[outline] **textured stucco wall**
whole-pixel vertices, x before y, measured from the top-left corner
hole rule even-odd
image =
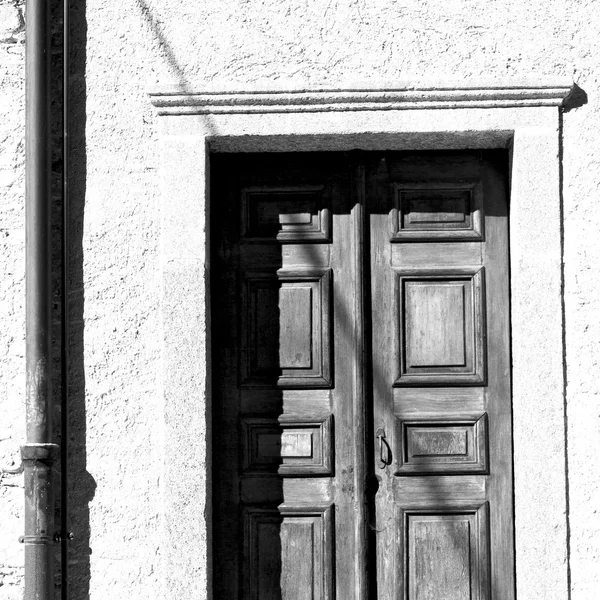
[[[307,85],[331,85],[354,78],[404,80],[571,76],[588,95],[588,104],[564,115],[563,173],[564,209],[567,413],[572,600],[592,600],[600,587],[600,516],[597,509],[600,487],[596,458],[600,450],[598,396],[600,287],[595,273],[600,260],[600,63],[600,24],[597,1],[549,0],[450,1],[446,0],[206,0],[199,2],[156,0],[81,0],[73,3],[73,193],[71,286],[72,318],[71,427],[73,521],[72,598],[159,598],[165,579],[184,578],[188,563],[163,565],[160,551],[176,533],[161,516],[164,486],[177,484],[161,471],[166,432],[173,433],[171,417],[161,411],[169,383],[161,381],[161,348],[174,340],[162,340],[160,272],[170,272],[161,255],[158,235],[160,218],[168,218],[168,205],[160,206],[156,118],[145,91],[154,83],[263,84],[292,81]],[[24,335],[23,35],[19,0],[0,0],[0,192],[1,196],[0,369],[0,468],[18,463],[18,447],[23,439]],[[19,598],[22,548],[13,542],[21,532],[21,477],[6,475],[0,483],[0,507],[3,534],[0,539],[0,598]],[[169,506],[191,516],[195,508]]]
[[[24,356],[25,352],[25,309],[24,250],[25,238],[23,200],[24,196],[24,99],[23,76],[24,50],[24,28],[22,4],[3,0],[0,3],[0,274],[0,468],[16,469],[20,465],[19,449],[25,430],[23,397],[25,386]],[[0,564],[0,597],[7,600],[16,600],[21,597],[20,585],[22,574],[22,548],[17,542],[18,535],[22,535],[23,488],[21,475],[0,474]]]

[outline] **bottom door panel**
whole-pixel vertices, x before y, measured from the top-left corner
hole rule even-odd
[[[248,600],[334,600],[334,589],[333,550],[334,544],[333,505],[320,506],[283,506],[271,508],[257,507],[245,507],[243,519],[244,529],[244,586]]]
[[[476,507],[463,506],[420,509],[397,508],[398,544],[406,600],[489,600],[489,530],[488,503]]]

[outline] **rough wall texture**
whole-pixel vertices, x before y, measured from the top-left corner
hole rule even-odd
[[[71,289],[72,349],[71,383],[72,527],[75,532],[71,565],[73,598],[161,598],[161,579],[182,576],[186,573],[160,573],[160,547],[165,541],[161,521],[161,482],[159,468],[165,425],[162,415],[163,382],[159,379],[161,335],[159,312],[161,258],[158,237],[160,214],[157,169],[156,119],[145,92],[150,83],[264,84],[293,81],[308,85],[331,85],[356,78],[401,80],[571,76],[588,95],[588,104],[563,116],[564,278],[571,573],[572,600],[592,600],[600,587],[600,515],[596,507],[600,489],[596,458],[600,450],[598,395],[600,293],[596,273],[600,258],[600,144],[597,133],[600,129],[600,30],[596,2],[581,0],[486,1],[408,0],[205,0],[201,3],[159,0],[82,0],[72,3],[72,148],[73,152]],[[24,346],[23,19],[21,0],[0,0],[0,189],[1,197],[0,368],[0,467],[16,466],[23,437]],[[0,483],[0,510],[3,534],[0,540],[0,598],[19,598],[23,555],[15,540],[22,530],[22,478],[5,474]]]
[[[24,367],[25,345],[24,249],[25,239],[23,202],[24,194],[24,98],[23,75],[24,53],[24,25],[22,4],[3,0],[0,3],[0,246],[0,338],[0,468],[17,469],[20,463],[19,450],[25,432],[24,407],[25,371]],[[22,534],[23,496],[22,475],[0,474],[0,509],[2,534],[0,538],[0,597],[12,600],[21,597],[20,584],[22,576],[22,548],[16,540]]]

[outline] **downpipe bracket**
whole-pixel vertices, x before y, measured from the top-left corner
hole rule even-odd
[[[36,545],[48,545],[53,543],[53,538],[48,535],[25,535],[23,536],[19,536],[18,541],[23,544]]]
[[[70,541],[74,539],[74,535],[73,532],[67,532],[64,536],[61,532],[56,532],[54,535],[53,540],[56,544],[60,544],[62,542],[66,541]]]

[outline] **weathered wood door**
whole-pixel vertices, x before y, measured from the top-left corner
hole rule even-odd
[[[311,153],[213,156],[211,203],[213,390],[212,466],[213,496],[213,575],[215,598],[226,600],[368,600],[510,600],[514,597],[506,157],[503,152],[389,153]]]

